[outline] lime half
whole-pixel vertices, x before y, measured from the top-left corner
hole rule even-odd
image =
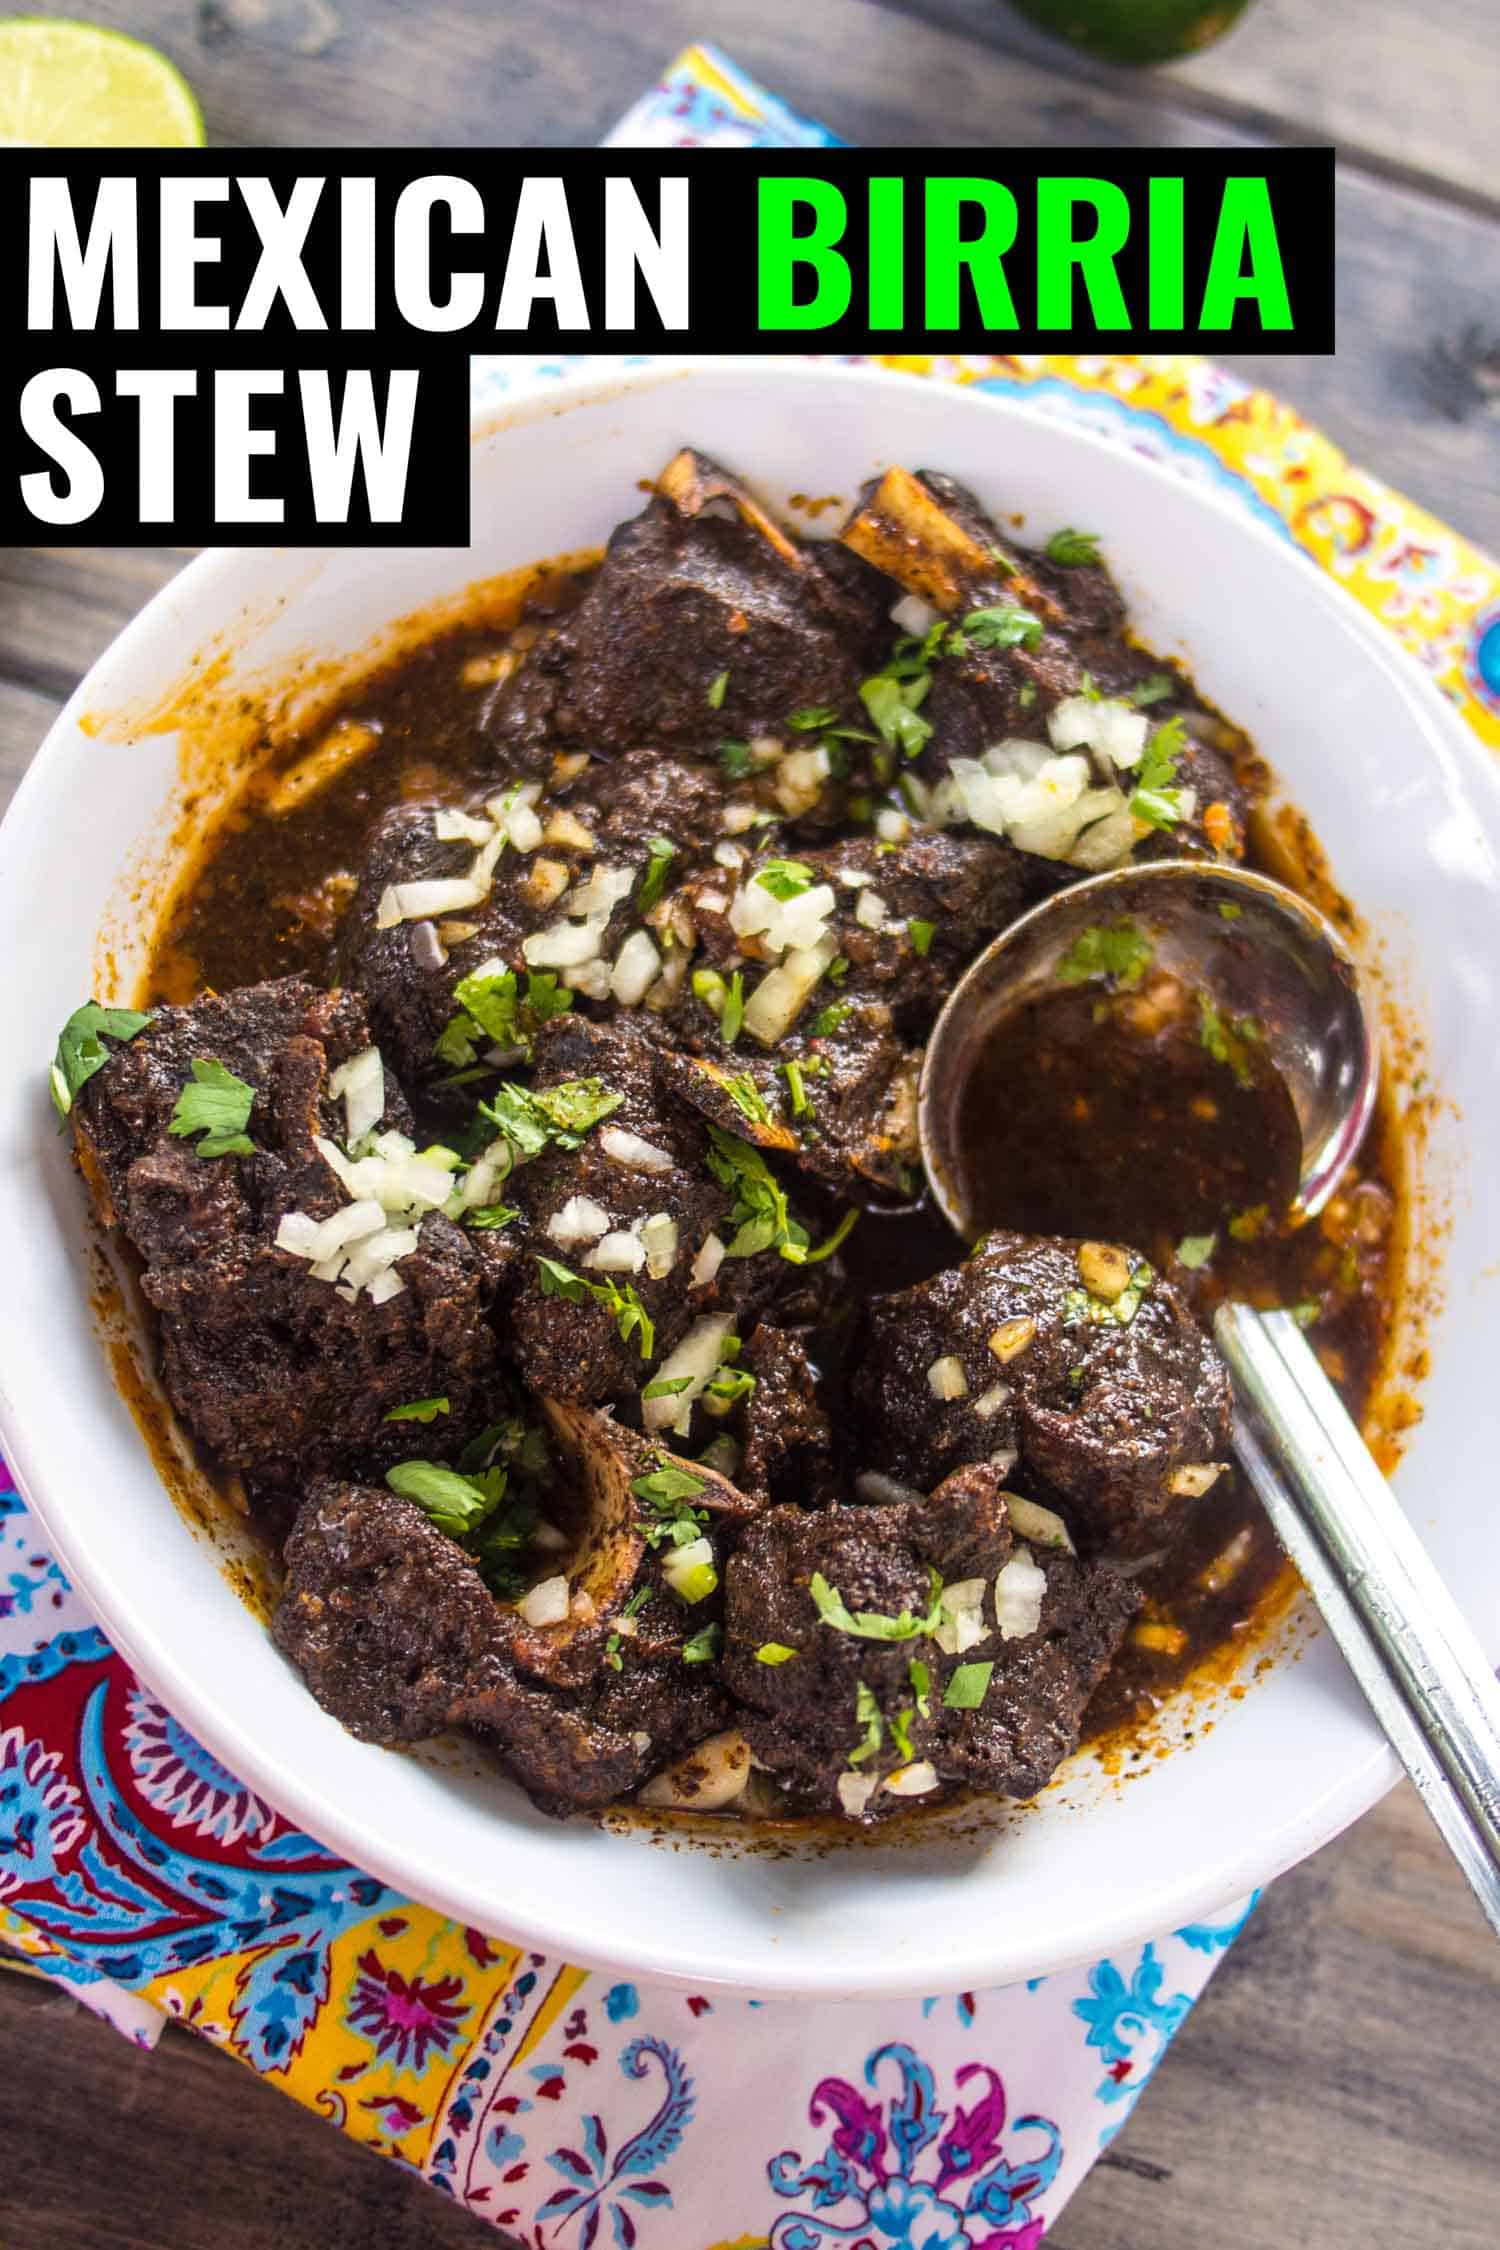
[[[178,70],[161,53],[123,34],[87,23],[39,17],[0,19],[0,146],[67,147],[196,147],[205,144],[204,122],[196,97]]]

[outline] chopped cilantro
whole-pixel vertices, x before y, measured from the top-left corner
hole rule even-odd
[[[516,1162],[523,1162],[539,1155],[550,1143],[567,1150],[579,1147],[585,1134],[621,1106],[623,1095],[604,1086],[598,1078],[580,1078],[537,1089],[529,1089],[509,1081],[500,1083],[489,1101],[479,1104],[479,1113],[509,1142]]]
[[[1241,1087],[1250,1085],[1252,1073],[1245,1047],[1259,1042],[1262,1037],[1260,1026],[1253,1017],[1225,1018],[1205,993],[1197,995],[1200,1018],[1200,1043],[1215,1060],[1230,1067]]]
[[[705,1490],[703,1481],[658,1455],[659,1467],[631,1481],[631,1493],[645,1504],[656,1520],[644,1523],[641,1528],[648,1543],[655,1548],[667,1543],[675,1547],[687,1546],[700,1537],[707,1524],[707,1515],[687,1504]]]
[[[1062,958],[1057,973],[1059,983],[1072,985],[1098,978],[1110,979],[1121,989],[1130,990],[1139,984],[1154,955],[1152,945],[1138,924],[1126,918],[1107,925],[1091,925],[1082,931]]]
[[[469,1228],[481,1231],[497,1231],[514,1221],[519,1215],[519,1208],[501,1203],[471,1207],[463,1213],[462,1223]]]
[[[824,1038],[834,1035],[851,1012],[851,1003],[834,1003],[823,1009],[809,1024],[809,1037]]]
[[[796,1649],[782,1643],[771,1641],[761,1644],[754,1653],[756,1661],[767,1666],[778,1666],[795,1658],[798,1653]]]
[[[743,971],[735,970],[729,980],[719,1018],[720,1035],[727,1045],[734,1045],[743,1026],[745,1000],[743,985]]]
[[[657,1378],[644,1387],[640,1395],[643,1400],[653,1400],[663,1397],[679,1395],[690,1388],[692,1384],[692,1377],[685,1376],[676,1378]]]
[[[80,1089],[108,1061],[110,1050],[101,1043],[105,1037],[128,1043],[154,1019],[152,1013],[107,1008],[91,1001],[74,1011],[62,1029],[49,1075],[51,1095],[60,1116],[67,1116]]]
[[[440,1530],[458,1539],[476,1530],[495,1509],[504,1495],[507,1479],[504,1468],[492,1468],[470,1475],[418,1458],[394,1465],[386,1473],[386,1484],[397,1495],[414,1501]]]
[[[960,630],[964,642],[980,649],[1008,649],[1019,646],[1034,650],[1041,641],[1044,629],[1041,619],[1017,603],[1002,603],[974,611],[964,617]]]
[[[815,880],[814,871],[803,862],[786,859],[773,859],[766,862],[756,873],[754,881],[780,902],[801,895],[811,888]]]
[[[1099,562],[1099,536],[1067,528],[1055,532],[1047,542],[1045,552],[1050,560],[1065,567],[1093,566]]]
[[[788,1083],[792,1115],[794,1119],[812,1115],[813,1105],[807,1094],[801,1066],[796,1060],[790,1060],[779,1066]]]
[[[806,1229],[791,1216],[785,1193],[758,1149],[713,1125],[709,1128],[712,1145],[707,1162],[718,1181],[735,1196],[731,1215],[737,1230],[727,1246],[727,1256],[749,1257],[774,1248],[788,1262],[803,1265],[824,1260],[844,1241],[858,1216],[855,1210],[847,1211],[831,1235],[814,1250]]]
[[[684,1643],[681,1660],[686,1664],[698,1664],[712,1661],[717,1654],[722,1640],[722,1627],[716,1623],[710,1623],[702,1628]]]
[[[1269,1214],[1267,1205],[1263,1203],[1245,1209],[1232,1215],[1227,1222],[1228,1232],[1233,1239],[1244,1242],[1255,1240],[1265,1229]]]
[[[935,933],[936,925],[932,921],[914,918],[907,922],[907,932],[914,950],[919,957],[924,957],[928,954]]]
[[[856,1720],[863,1729],[863,1736],[849,1755],[850,1767],[859,1766],[880,1751],[884,1735],[884,1726],[879,1705],[873,1691],[861,1680],[856,1685]]]
[[[1292,1317],[1297,1326],[1304,1330],[1309,1329],[1322,1315],[1322,1305],[1319,1299],[1313,1298],[1300,1301],[1289,1309]]]
[[[840,985],[848,974],[851,964],[847,957],[837,954],[829,965],[825,973],[827,981],[835,985]]]
[[[591,1299],[606,1307],[614,1318],[621,1340],[627,1342],[636,1336],[642,1361],[652,1358],[655,1346],[654,1325],[633,1285],[609,1274],[597,1282],[580,1276],[550,1257],[536,1255],[542,1293],[578,1303]]]
[[[214,1058],[194,1058],[191,1065],[192,1080],[182,1089],[168,1123],[168,1133],[179,1138],[201,1133],[194,1152],[201,1158],[254,1154],[256,1146],[245,1131],[255,1098],[255,1089]]]
[[[733,782],[746,778],[752,770],[751,748],[747,739],[725,738],[718,744],[718,756],[721,772],[725,780]]]
[[[772,1122],[770,1110],[762,1092],[751,1074],[747,1071],[720,1081],[723,1089],[743,1116],[751,1123],[768,1127]],[[727,999],[724,1013],[729,1012]]]
[[[435,1051],[440,1059],[460,1069],[473,1064],[481,1042],[503,1049],[518,1048],[529,1054],[531,1035],[539,1025],[572,1009],[574,996],[551,972],[536,972],[527,976],[524,996],[514,971],[464,977],[455,987],[453,997],[458,1010],[436,1041]]]
[[[756,1379],[748,1370],[721,1365],[705,1387],[704,1396],[726,1409],[752,1396],[756,1388]]]
[[[1145,708],[1173,694],[1175,683],[1169,675],[1161,673],[1146,676],[1128,690],[1128,700],[1138,708]]]
[[[914,1694],[917,1712],[925,1719],[930,1711],[931,1676],[927,1664],[919,1658],[913,1658],[908,1667],[908,1677]]]
[[[803,732],[820,731],[835,724],[838,714],[835,706],[826,704],[801,706],[790,715],[789,724],[795,730]]]
[[[934,1570],[930,1574],[930,1595],[928,1612],[919,1617],[907,1609],[895,1617],[867,1611],[851,1612],[835,1589],[831,1587],[821,1572],[813,1572],[809,1582],[809,1593],[821,1621],[838,1631],[853,1637],[893,1644],[936,1633],[942,1621],[941,1597],[942,1581]]]
[[[904,1764],[910,1764],[916,1756],[911,1737],[911,1728],[915,1714],[911,1706],[899,1709],[888,1723],[894,1750]]]
[[[1233,921],[1240,918],[1243,910],[1238,904],[1222,901],[1218,905],[1217,910],[1221,918],[1226,921]]]
[[[440,1415],[447,1416],[451,1410],[448,1396],[438,1396],[401,1405],[387,1412],[382,1418],[386,1422],[416,1421],[427,1425]]]
[[[1082,1287],[1065,1291],[1063,1302],[1063,1326],[1073,1326],[1082,1323],[1099,1326],[1116,1325],[1122,1327],[1130,1325],[1155,1279],[1154,1269],[1147,1260],[1138,1260],[1132,1269],[1129,1281],[1118,1297],[1111,1302],[1095,1296]]]
[[[621,1643],[621,1636],[618,1631],[612,1631],[608,1636],[605,1643],[604,1662],[612,1669],[618,1672],[623,1670],[623,1659],[620,1653]]]
[[[709,708],[716,710],[721,709],[724,703],[729,683],[729,673],[727,669],[718,673],[710,683],[706,698]]]
[[[1036,684],[1033,680],[1027,679],[1022,682],[1017,692],[1017,699],[1021,708],[1030,708],[1036,703],[1038,690]]]
[[[1186,1235],[1177,1245],[1175,1254],[1179,1263],[1190,1270],[1198,1270],[1208,1263],[1214,1252],[1218,1235],[1212,1233],[1205,1235]]]
[[[977,1709],[983,1704],[994,1670],[993,1660],[958,1665],[952,1674],[945,1690],[943,1700],[945,1708],[957,1710]]]
[[[638,911],[644,914],[660,900],[665,889],[668,869],[677,849],[670,839],[656,835],[648,841],[649,860],[635,903]]]
[[[920,707],[930,689],[930,674],[924,670],[904,679],[896,676],[891,666],[863,681],[858,693],[884,743],[892,749],[899,749],[908,760],[918,757],[933,732],[931,722],[921,716]]]
[[[1181,719],[1173,718],[1157,729],[1148,741],[1136,773],[1134,790],[1128,806],[1133,816],[1153,827],[1166,828],[1173,826],[1181,816],[1181,795],[1177,786],[1177,756],[1186,750],[1187,738]]]

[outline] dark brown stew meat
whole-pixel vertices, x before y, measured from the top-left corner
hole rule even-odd
[[[1052,995],[1004,1027],[968,1090],[987,1236],[968,1258],[923,1201],[913,1098],[923,1042],[955,977],[993,934],[1059,885],[1142,854],[1254,857],[1255,760],[1182,673],[1138,648],[1093,540],[1069,531],[1028,552],[944,476],[890,471],[831,542],[795,538],[722,468],[684,452],[593,568],[537,571],[509,621],[444,632],[368,679],[317,732],[272,751],[178,891],[140,1012],[84,1008],[65,1030],[52,1080],[95,1200],[137,1260],[173,1408],[286,1563],[273,1633],[320,1703],[362,1738],[391,1745],[466,1726],[548,1811],[645,1803],[865,1821],[963,1789],[1031,1796],[1084,1736],[1151,1709],[1208,1652],[1245,1633],[1280,1563],[1228,1454],[1229,1388],[1206,1324],[1223,1291],[1296,1308],[1356,1412],[1376,1381],[1392,1288],[1394,1198],[1378,1146],[1318,1225],[1285,1223],[1300,1156],[1294,1115],[1254,1036],[1160,973],[1128,923],[1088,932]]]

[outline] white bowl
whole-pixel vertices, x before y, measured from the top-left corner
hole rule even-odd
[[[109,1374],[88,1305],[84,1200],[47,1105],[43,1071],[61,1022],[97,980],[97,932],[111,916],[118,998],[126,995],[146,932],[130,925],[130,883],[161,864],[180,789],[173,735],[139,730],[126,744],[84,730],[85,715],[166,706],[193,653],[221,645],[230,687],[349,657],[392,620],[493,572],[598,542],[636,502],[636,484],[686,441],[737,464],[775,502],[799,491],[844,496],[888,462],[941,466],[1041,531],[1072,522],[1099,533],[1149,643],[1188,652],[1205,691],[1251,731],[1322,839],[1430,1044],[1426,1062],[1446,1097],[1426,1161],[1426,1209],[1452,1215],[1424,1414],[1396,1478],[1400,1492],[1493,1654],[1500,1655],[1500,1541],[1492,1506],[1493,1349],[1485,1334],[1500,1235],[1500,1179],[1493,1164],[1465,1164],[1500,1135],[1500,996],[1495,975],[1500,772],[1378,626],[1284,542],[1214,495],[1008,399],[833,365],[704,363],[555,388],[475,427],[470,551],[211,552],[154,600],[100,661],[51,731],[0,834],[0,945],[8,991],[10,1069],[0,1096],[0,1418],[15,1467],[65,1568],[146,1681],[226,1763],[304,1827],[397,1886],[459,1918],[582,1962],[686,1983],[824,1995],[949,1990],[1039,1975],[1213,1913],[1337,1833],[1391,1783],[1395,1766],[1327,1639],[1294,1627],[1276,1637],[1277,1660],[1206,1729],[1192,1700],[1163,1723],[1163,1739],[1196,1734],[1125,1787],[1083,1755],[1033,1808],[931,1828],[923,1842],[829,1847],[778,1857],[756,1849],[664,1848],[649,1832],[547,1822],[497,1775],[464,1758],[399,1756],[362,1746],[321,1713],[226,1581],[218,1552],[169,1498]]]

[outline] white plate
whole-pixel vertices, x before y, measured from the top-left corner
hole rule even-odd
[[[1081,1757],[1039,1804],[962,1838],[787,1856],[665,1848],[646,1834],[547,1822],[495,1773],[362,1747],[319,1711],[163,1488],[108,1373],[88,1307],[84,1202],[45,1098],[44,1068],[61,1022],[90,987],[100,921],[135,867],[159,863],[177,785],[173,738],[147,733],[124,745],[90,738],[80,718],[165,695],[194,653],[224,633],[235,681],[283,677],[307,660],[345,657],[397,616],[495,571],[598,542],[673,449],[688,441],[741,467],[774,502],[800,491],[844,496],[889,462],[943,467],[1039,532],[1074,523],[1100,533],[1147,641],[1189,653],[1204,690],[1251,731],[1315,826],[1427,1033],[1430,1067],[1451,1102],[1434,1131],[1428,1186],[1453,1217],[1423,1420],[1398,1475],[1398,1489],[1493,1654],[1500,1654],[1500,1560],[1492,1472],[1494,1259],[1500,1243],[1500,1174],[1464,1155],[1500,1145],[1496,767],[1379,628],[1290,547],[1215,495],[1005,398],[837,366],[701,363],[560,388],[476,425],[471,551],[212,552],[184,571],[119,638],[55,724],[0,833],[0,936],[10,1033],[0,1108],[0,1414],[13,1461],[64,1566],[140,1674],[224,1761],[299,1823],[395,1885],[463,1920],[582,1962],[688,1983],[824,1995],[948,1990],[1038,1975],[1212,1913],[1335,1834],[1391,1783],[1395,1767],[1327,1640],[1301,1633],[1243,1699],[1218,1708],[1215,1727],[1123,1787]],[[118,947],[123,994],[145,932]]]

